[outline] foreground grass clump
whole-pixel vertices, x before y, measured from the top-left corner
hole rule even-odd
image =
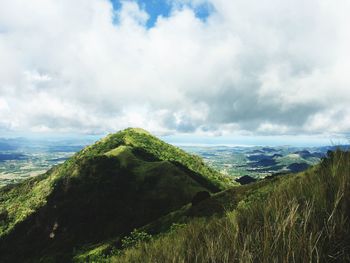
[[[241,201],[235,210],[229,211],[222,217],[207,219],[197,219],[175,232],[141,244],[134,248],[126,249],[123,254],[112,258],[112,262],[236,262],[350,262],[350,153],[337,151],[332,153],[316,167],[295,176],[285,176],[265,192],[258,191]]]

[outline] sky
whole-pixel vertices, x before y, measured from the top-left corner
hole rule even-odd
[[[350,29],[350,2],[346,0],[229,0],[140,0],[136,1],[100,0],[0,0],[0,136],[31,133],[80,134],[103,134],[129,127],[141,127],[159,136],[189,136],[231,138],[296,138],[328,140],[336,138],[347,139],[350,133]]]

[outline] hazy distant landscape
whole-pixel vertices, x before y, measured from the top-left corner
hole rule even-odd
[[[179,147],[190,153],[201,156],[208,165],[224,174],[230,175],[235,179],[246,175],[258,179],[277,173],[300,172],[317,163],[325,156],[328,150],[334,150],[337,146],[307,147],[303,147],[281,146],[277,147],[249,146],[244,147],[240,146],[187,146],[180,145]],[[94,140],[90,138],[80,139],[57,139],[45,140],[17,138],[13,139],[0,139],[0,186],[15,183],[32,176],[35,176],[45,172],[55,165],[60,164]],[[341,146],[344,150],[348,146]]]
[[[294,1],[258,0],[58,0],[0,0],[0,263],[291,263],[350,263],[350,14],[350,0]]]
[[[70,157],[76,152],[83,148],[87,143],[83,140],[39,140],[19,138],[11,139],[0,139],[0,187],[9,184],[18,182],[29,177],[38,175],[45,172],[55,165],[62,163]]]

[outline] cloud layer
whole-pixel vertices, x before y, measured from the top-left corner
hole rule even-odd
[[[281,134],[350,133],[350,54],[347,49],[350,45],[349,16],[350,5],[348,0],[297,0],[293,1],[223,0],[182,0],[172,1],[173,9],[168,18],[159,16],[153,28],[147,28],[147,22],[150,17],[135,1],[123,1],[120,10],[113,10],[112,4],[106,0],[34,0],[30,1],[12,0],[0,0],[0,130],[30,131],[80,132],[95,133],[113,131],[130,126],[140,126],[157,133],[180,133],[184,132],[222,134]],[[209,3],[215,10],[204,20],[196,17],[196,7]]]

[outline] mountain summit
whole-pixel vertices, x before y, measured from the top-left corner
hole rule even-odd
[[[125,235],[134,229],[147,224],[158,218],[187,204],[200,192],[215,193],[234,184],[231,180],[205,165],[202,160],[158,139],[143,129],[129,128],[117,133],[109,135],[92,145],[85,148],[61,165],[55,167],[44,174],[15,185],[10,185],[0,189],[0,248],[1,262],[58,262],[69,262],[75,250],[85,245]]]

